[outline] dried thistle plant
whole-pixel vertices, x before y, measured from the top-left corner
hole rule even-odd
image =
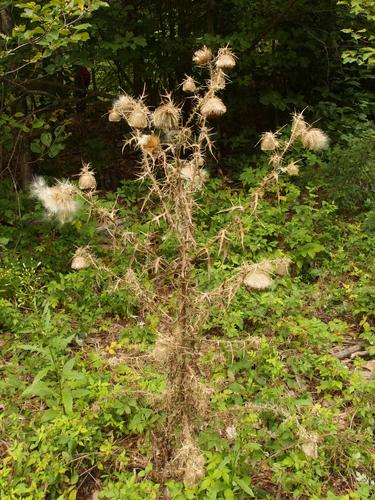
[[[161,250],[152,240],[152,234],[136,234],[127,230],[118,215],[114,206],[111,210],[101,207],[90,192],[94,187],[94,173],[85,165],[80,176],[88,176],[79,194],[90,206],[90,214],[98,217],[100,230],[107,232],[114,246],[122,251],[131,247],[130,265],[124,276],[113,276],[115,288],[125,287],[137,298],[144,310],[158,318],[156,342],[150,358],[166,376],[167,386],[161,406],[167,414],[165,434],[169,438],[168,449],[175,449],[165,466],[166,475],[182,478],[188,484],[194,484],[204,476],[204,460],[197,446],[197,434],[203,421],[209,414],[209,394],[202,383],[198,363],[201,347],[205,340],[202,332],[215,307],[227,309],[240,287],[244,287],[254,294],[273,286],[275,277],[288,275],[290,262],[288,258],[269,259],[258,263],[244,263],[227,279],[211,290],[200,290],[194,266],[200,255],[209,255],[211,247],[218,246],[220,255],[227,252],[230,232],[235,230],[238,239],[243,240],[241,214],[245,212],[253,213],[270,184],[277,182],[280,174],[298,175],[299,166],[296,161],[285,160],[296,141],[301,141],[308,149],[321,149],[328,144],[328,137],[305,122],[302,114],[294,115],[290,137],[282,141],[280,132],[266,132],[261,139],[261,149],[269,155],[270,171],[250,195],[245,205],[229,209],[236,216],[212,238],[204,244],[198,242],[196,236],[197,193],[204,188],[208,175],[204,167],[208,158],[214,151],[210,121],[223,115],[227,108],[218,93],[225,88],[228,79],[224,71],[234,67],[237,59],[228,47],[220,49],[215,56],[207,46],[194,52],[193,62],[209,72],[207,80],[201,85],[188,75],[180,85],[193,105],[189,115],[185,117],[183,104],[177,104],[171,93],[161,96],[161,103],[152,111],[147,107],[145,95],[137,99],[124,94],[115,100],[108,116],[109,121],[126,120],[131,130],[130,138],[124,143],[137,149],[140,156],[140,181],[147,180],[149,191],[143,202],[142,210],[150,213],[149,224],[157,233],[159,221],[163,220],[168,229],[164,237],[176,242],[174,257],[166,259]],[[76,208],[70,183],[57,188],[67,193],[54,204],[49,200],[57,196],[43,182],[39,181],[33,186],[33,192],[42,202],[48,211],[63,221],[69,220]],[[100,267],[86,249],[78,249],[73,259],[76,269],[85,267],[88,261]],[[144,287],[135,271],[141,267],[153,276],[153,288]],[[110,274],[112,270],[101,267]]]

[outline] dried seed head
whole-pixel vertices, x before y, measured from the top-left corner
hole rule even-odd
[[[279,154],[273,154],[270,158],[269,162],[271,163],[274,168],[277,168],[282,162],[283,157]]]
[[[317,151],[322,150],[327,148],[329,144],[329,138],[321,129],[317,128],[310,128],[303,134],[302,139],[303,144],[307,149]]]
[[[211,61],[212,57],[212,53],[211,49],[205,46],[195,52],[193,56],[193,62],[198,65],[201,66],[208,64]]]
[[[273,281],[269,274],[265,272],[260,271],[253,271],[248,274],[244,279],[244,285],[249,289],[263,290],[268,288],[272,286]]]
[[[178,128],[178,124],[180,116],[180,110],[172,101],[168,95],[168,101],[156,108],[153,114],[153,121],[156,128],[168,130]]]
[[[86,164],[84,162],[80,172],[79,181],[79,188],[82,190],[95,190],[97,185],[95,177],[94,172],[90,167],[90,163]]]
[[[111,122],[117,122],[121,121],[121,116],[117,111],[111,110],[108,116],[108,120]]]
[[[272,151],[276,149],[279,145],[279,141],[278,141],[275,133],[271,132],[265,132],[262,136],[260,146],[262,151]]]
[[[126,94],[122,94],[124,95],[121,95],[113,102],[112,111],[118,113],[121,117],[126,118],[133,110],[137,104],[136,100],[130,96]]]
[[[68,181],[57,181],[56,185],[49,188],[43,178],[39,177],[33,181],[31,188],[31,194],[40,200],[47,212],[47,215],[51,217],[55,217],[62,223],[72,220],[79,207],[78,201],[74,200],[75,187]]]
[[[138,142],[141,147],[144,151],[153,155],[159,151],[160,151],[161,147],[160,140],[159,136],[155,135],[156,134],[148,135],[145,134],[140,137]]]
[[[148,127],[148,120],[147,116],[148,112],[147,107],[140,101],[135,104],[135,105],[131,112],[126,116],[127,120],[130,127],[138,129],[142,129]]]
[[[298,137],[302,137],[305,133],[307,129],[307,125],[305,121],[302,113],[296,114],[298,113],[294,113],[293,116],[291,132],[292,132],[292,136],[296,138]]]
[[[219,49],[218,54],[216,61],[216,67],[219,69],[232,69],[236,64],[235,57],[232,51],[228,48],[223,48]]]
[[[296,162],[292,161],[293,162],[289,163],[285,169],[286,172],[291,176],[298,176],[300,167],[299,166]]]
[[[287,276],[289,273],[289,268],[292,260],[286,257],[282,257],[284,258],[275,259],[274,262],[274,268],[273,270],[277,275],[282,276]]]
[[[208,180],[209,176],[208,172],[204,169],[196,168],[195,163],[189,163],[181,169],[180,175],[182,179],[193,185],[197,190],[201,189],[206,181]]]
[[[73,257],[71,263],[71,268],[75,270],[80,270],[91,266],[93,262],[93,258],[87,247],[78,247]]]
[[[210,83],[210,86],[213,91],[217,91],[222,90],[225,88],[226,84],[225,74],[221,69],[217,69],[217,70],[213,72]]]
[[[223,115],[226,111],[226,107],[222,100],[218,96],[213,96],[205,100],[201,106],[201,115],[208,119],[212,119],[217,118]]]
[[[269,260],[264,260],[258,264],[257,269],[262,272],[268,274],[272,274],[274,271],[274,265],[273,261]]]
[[[191,76],[187,76],[183,82],[182,85],[182,90],[187,93],[194,93],[197,89],[194,79]]]

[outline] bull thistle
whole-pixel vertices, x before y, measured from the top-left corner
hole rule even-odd
[[[79,195],[90,205],[90,212],[99,219],[99,230],[107,232],[115,248],[133,248],[132,263],[137,263],[154,275],[154,288],[144,288],[131,264],[123,276],[114,276],[117,285],[127,288],[139,302],[140,307],[150,315],[158,318],[154,348],[149,358],[165,375],[167,382],[161,405],[166,414],[166,423],[162,432],[166,446],[163,480],[171,478],[180,479],[190,486],[204,478],[204,457],[197,444],[197,434],[210,413],[209,394],[201,378],[198,361],[201,346],[205,341],[202,333],[215,307],[226,309],[241,286],[253,293],[262,293],[275,285],[277,276],[288,276],[291,260],[285,257],[265,260],[258,263],[244,263],[227,279],[211,290],[202,291],[198,285],[195,261],[203,255],[210,255],[210,249],[216,245],[219,255],[225,254],[229,232],[234,232],[242,239],[241,212],[254,213],[268,186],[278,180],[281,174],[298,175],[299,169],[297,162],[284,160],[295,142],[300,140],[307,149],[321,149],[328,145],[328,137],[319,129],[313,128],[306,123],[302,114],[294,115],[289,139],[281,141],[280,132],[266,132],[261,139],[261,148],[269,157],[270,171],[248,198],[244,206],[238,207],[239,214],[212,238],[203,244],[195,237],[196,227],[195,216],[197,204],[196,195],[204,186],[209,174],[204,167],[214,147],[210,122],[226,113],[226,106],[217,94],[226,87],[227,77],[224,71],[235,67],[236,59],[229,47],[221,48],[215,56],[209,48],[205,47],[194,52],[193,62],[210,73],[204,85],[200,85],[188,75],[180,85],[193,104],[191,114],[184,119],[183,105],[174,101],[170,93],[162,96],[160,105],[153,111],[145,105],[145,96],[136,99],[124,93],[114,101],[108,116],[109,121],[116,122],[125,119],[131,129],[131,138],[124,143],[137,148],[140,156],[140,180],[147,180],[149,191],[142,205],[142,211],[152,202],[154,212],[149,223],[157,228],[161,219],[169,229],[164,237],[176,241],[174,258],[167,260],[154,240],[155,232],[139,235],[127,230],[118,216],[114,205],[112,210],[104,209],[95,201],[93,172],[87,166],[80,174],[86,178]],[[77,209],[74,185],[64,182],[50,188],[41,180],[37,180],[32,187],[33,194],[39,198],[49,214],[65,222],[73,217]],[[80,247],[74,254],[71,265],[76,270],[84,269],[92,264],[100,270],[100,265],[89,252],[88,247]]]

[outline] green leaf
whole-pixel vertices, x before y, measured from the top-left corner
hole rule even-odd
[[[46,146],[48,147],[51,145],[52,141],[52,134],[49,132],[43,132],[40,138],[41,143]]]
[[[62,390],[62,402],[66,413],[72,413],[73,404],[73,400],[72,393],[69,387],[65,386]]]
[[[253,497],[255,497],[254,493],[249,484],[247,484],[247,481],[236,476],[235,475],[234,481],[242,490],[250,496]]]

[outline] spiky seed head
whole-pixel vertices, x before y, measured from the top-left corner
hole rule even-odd
[[[228,48],[223,48],[219,49],[218,54],[216,60],[216,67],[223,70],[228,69],[232,69],[236,64],[235,56],[234,55],[232,51]]]
[[[203,46],[202,48],[194,52],[193,58],[193,62],[199,66],[203,66],[209,63],[212,59],[212,53],[211,49],[206,47],[207,46]]]
[[[139,144],[144,151],[151,154],[154,154],[160,151],[161,146],[160,139],[156,134],[149,135],[143,134],[139,139]]]
[[[273,261],[269,260],[264,260],[258,264],[257,269],[262,272],[268,274],[272,274],[274,271],[274,265]]]
[[[46,211],[49,217],[55,217],[62,223],[66,223],[73,219],[79,207],[79,203],[74,199],[74,195],[76,188],[68,181],[57,181],[56,185],[52,187],[48,186],[43,178],[37,177],[31,185],[31,194],[40,200]]]
[[[225,105],[221,99],[217,96],[213,96],[205,100],[201,106],[201,115],[208,119],[213,119],[217,118],[221,116],[225,113],[227,109]]]
[[[305,148],[316,151],[322,150],[327,148],[329,144],[329,138],[321,129],[317,128],[310,128],[303,134],[302,138],[302,142]]]
[[[124,95],[121,95],[113,102],[112,111],[114,111],[124,118],[126,118],[133,110],[137,104],[136,100],[130,96],[126,94],[122,94]]]
[[[93,262],[93,260],[92,256],[87,248],[88,247],[78,247],[73,257],[71,263],[71,268],[75,270],[80,270],[91,266]]]
[[[174,129],[178,128],[178,124],[180,116],[180,110],[170,99],[165,103],[156,108],[153,114],[153,122],[156,128],[167,130]]]
[[[82,190],[95,190],[97,185],[95,177],[94,172],[90,167],[90,163],[86,164],[84,162],[80,172],[79,181],[79,188]]]
[[[220,69],[216,69],[212,74],[211,80],[210,82],[210,86],[213,91],[217,91],[222,90],[225,88],[226,84],[225,73]]]
[[[206,181],[208,180],[209,176],[207,170],[198,168],[198,170],[194,163],[189,163],[181,169],[180,175],[182,179],[186,181],[190,184],[193,184],[196,189],[201,189]]]
[[[298,176],[300,167],[299,166],[296,162],[293,161],[289,163],[285,169],[287,173],[291,176]]]
[[[272,151],[276,149],[279,145],[279,141],[278,141],[276,136],[277,135],[272,132],[265,132],[262,136],[262,137],[260,145],[262,151]]]
[[[270,156],[270,160],[269,161],[271,165],[275,168],[277,168],[282,162],[283,157],[279,154],[274,154]]]
[[[294,113],[293,115],[291,133],[292,131],[292,136],[296,138],[298,137],[302,137],[305,133],[307,129],[307,124],[305,121],[302,113]]]
[[[121,121],[121,114],[116,111],[112,110],[109,112],[108,119],[111,122],[117,122]]]
[[[269,274],[260,270],[255,270],[246,275],[244,280],[244,284],[248,289],[263,290],[271,287],[273,282]]]
[[[134,107],[132,111],[126,117],[129,125],[131,128],[140,129],[146,128],[148,126],[147,109],[142,102],[137,102]]]
[[[194,79],[191,76],[187,76],[183,82],[182,85],[182,90],[187,93],[194,93],[197,89]]]
[[[284,258],[275,259],[274,264],[274,271],[277,275],[281,276],[285,276],[289,274],[289,270],[291,262],[291,259],[290,259],[286,257],[282,257]]]

